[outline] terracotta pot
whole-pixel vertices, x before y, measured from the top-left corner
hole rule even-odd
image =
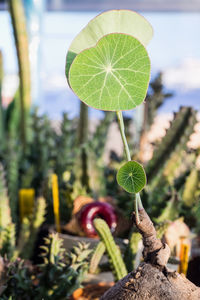
[[[110,287],[114,285],[114,282],[107,283],[105,282],[101,282],[97,284],[90,284],[82,288],[77,289],[73,294],[71,298],[71,300],[98,300]]]

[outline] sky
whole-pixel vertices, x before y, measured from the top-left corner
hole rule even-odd
[[[144,13],[143,15],[152,25],[154,29],[154,36],[147,49],[150,57],[152,66],[151,77],[153,78],[158,71],[163,71],[163,78],[166,89],[174,92],[174,97],[169,99],[162,108],[160,112],[169,112],[178,109],[180,105],[192,105],[200,111],[200,41],[199,37],[200,17],[198,13]],[[46,112],[54,119],[59,119],[63,111],[68,111],[72,117],[78,113],[79,101],[70,90],[67,84],[64,72],[66,54],[71,42],[76,35],[88,22],[92,18],[98,14],[98,12],[79,13],[61,12],[45,12],[42,18],[42,24],[40,44],[40,54],[38,66],[39,75],[37,77],[37,83],[41,89],[40,96],[33,102],[40,107],[41,112]],[[4,89],[8,94],[11,86],[15,90],[17,83],[16,78],[9,76],[17,73],[17,63],[11,25],[8,12],[0,12],[0,49],[2,49],[4,56],[4,69],[8,79]],[[99,116],[102,114],[97,111],[91,110],[91,116]]]

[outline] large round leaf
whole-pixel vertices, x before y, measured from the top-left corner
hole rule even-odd
[[[106,36],[101,39],[96,46],[85,50],[76,56],[70,68],[69,79],[70,85],[75,93],[83,102],[92,107],[97,109],[110,111],[129,110],[134,108],[138,105],[142,103],[146,95],[147,90],[150,77],[150,61],[145,47],[136,39],[129,35],[114,33]]]
[[[148,21],[144,17],[133,11],[129,10],[111,10],[101,14],[97,16],[89,22],[85,28],[78,34],[72,42],[69,49],[67,54],[66,65],[66,74],[68,79],[69,69],[72,62],[78,53],[88,48],[95,46],[98,41],[104,36],[111,33],[122,33],[131,35],[137,38],[143,45],[147,45],[151,39],[153,35],[153,31],[152,27]]]
[[[143,189],[146,183],[146,175],[144,169],[142,165],[135,161],[128,161],[130,162],[125,163],[119,170],[117,174],[117,181],[120,186],[125,190],[130,193],[137,193]]]

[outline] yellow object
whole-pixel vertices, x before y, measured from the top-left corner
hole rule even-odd
[[[29,217],[33,214],[34,204],[35,194],[35,190],[33,189],[20,189],[19,192],[19,203],[20,215],[21,221],[22,221],[24,217]]]
[[[58,182],[58,178],[56,174],[52,174],[52,188],[53,202],[54,216],[55,220],[56,230],[57,232],[61,232],[60,223],[59,205],[59,195]]]
[[[182,239],[181,241],[180,256],[180,261],[179,268],[178,272],[181,273],[183,273],[186,277],[188,267],[189,255],[189,245],[184,243]]]

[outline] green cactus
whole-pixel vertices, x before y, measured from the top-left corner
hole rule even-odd
[[[24,150],[26,146],[27,141],[28,115],[31,103],[31,90],[30,85],[31,87],[30,68],[29,56],[28,43],[28,39],[26,27],[26,22],[24,13],[22,0],[8,0],[9,8],[12,22],[15,41],[17,52],[19,70],[20,80],[20,96],[21,102],[20,117],[21,123],[20,127],[21,135],[21,139]]]
[[[5,140],[5,123],[4,112],[2,104],[2,91],[3,75],[3,58],[1,50],[0,53],[0,155],[4,148]]]
[[[0,252],[1,256],[2,256],[6,255],[8,259],[10,259],[14,258],[15,242],[16,242],[15,235],[15,225],[12,223],[10,206],[9,205],[9,201],[7,193],[6,182],[5,184],[4,170],[2,165],[0,163]]]
[[[38,197],[35,203],[33,215],[30,220],[26,218],[22,221],[21,231],[20,232],[18,246],[18,252],[21,258],[28,259],[32,258],[35,243],[40,226],[42,225],[45,220],[46,206],[46,202],[44,198],[42,197]]]
[[[0,162],[0,228],[5,228],[7,225],[11,223],[11,213],[9,203],[9,198],[8,198],[6,185],[5,178],[5,174],[4,169],[2,164]],[[1,237],[0,240],[1,242]]]
[[[99,264],[104,253],[106,249],[104,242],[100,241],[97,245],[93,253],[90,263],[89,273],[90,273],[94,274],[97,270]]]
[[[183,194],[182,198],[185,205],[190,207],[195,204],[195,203],[198,199],[200,195],[200,172],[197,168],[193,169],[187,178],[186,181],[183,192]]]
[[[130,272],[134,270],[136,266],[135,267],[135,262],[137,251],[138,253],[138,248],[139,242],[140,242],[142,238],[140,233],[138,232],[131,231],[129,235],[129,242],[126,248],[124,255],[124,259],[128,272]]]
[[[163,104],[166,99],[172,96],[172,94],[171,93],[167,93],[164,91],[164,87],[162,81],[162,74],[163,73],[159,72],[154,79],[150,84],[151,91],[148,94],[146,98],[145,105],[145,110],[146,116],[144,117],[145,121],[145,130],[149,130],[151,125],[152,125],[157,113],[158,108]]]
[[[18,174],[19,168],[19,164],[21,149],[19,144],[18,146],[16,142],[17,141],[12,138],[10,138],[7,142],[5,157],[4,156],[5,161],[6,179],[8,191],[8,195],[10,202],[11,213],[12,219],[14,223],[17,223],[17,217],[18,197],[19,179]]]
[[[45,299],[49,300],[54,299],[65,299],[69,297],[73,292],[75,290],[80,287],[82,281],[89,267],[88,258],[91,252],[88,248],[89,245],[80,243],[75,247],[67,255],[65,259],[64,250],[62,246],[63,241],[58,237],[58,234],[52,234],[47,238],[45,240],[45,245],[41,247],[44,251],[43,255],[43,263],[41,266],[40,282],[37,289],[37,293],[40,299]]]
[[[4,234],[2,240],[2,247],[0,244],[0,254],[3,258],[5,256],[7,260],[13,261],[16,257],[16,236],[15,226],[13,223],[9,223],[6,228],[4,228],[3,232]],[[0,235],[1,237],[1,232]]]
[[[168,201],[167,200],[167,205],[165,207],[162,211],[159,217],[154,220],[158,223],[162,223],[166,221],[173,221],[178,218],[179,211],[178,208],[180,200],[179,201],[178,195],[173,193],[173,194],[172,198]]]
[[[60,183],[63,179],[63,175],[65,171],[69,171],[70,172],[72,171],[72,167],[75,161],[74,153],[75,149],[75,129],[73,123],[68,117],[67,113],[64,113],[61,125],[61,131],[59,135],[57,135],[56,142],[57,146],[55,150],[55,172],[58,176],[59,181]]]
[[[104,243],[106,248],[106,251],[109,257],[112,268],[114,273],[115,279],[116,281],[121,279],[122,278],[127,275],[127,272],[125,264],[124,264],[120,250],[117,245],[116,245],[113,237],[107,224],[103,219],[94,219],[94,226],[100,238]]]
[[[93,194],[94,197],[97,198],[100,196],[105,196],[107,195],[106,186],[106,181],[104,173],[105,169],[105,165],[103,161],[103,156],[105,148],[108,132],[109,127],[112,122],[113,121],[115,116],[114,113],[106,112],[105,111],[104,117],[98,124],[94,133],[89,141],[88,146],[90,152],[89,161],[89,175],[90,184]]]
[[[193,131],[194,126],[196,122],[196,112],[192,108],[188,107],[182,107],[179,112],[175,114],[174,120],[171,123],[171,125],[166,134],[162,140],[159,144],[156,150],[154,151],[153,156],[146,167],[146,170],[149,184],[155,177],[155,175],[158,175],[158,172],[161,172],[166,162],[174,151],[180,151],[181,149],[185,149],[187,143],[190,136]]]
[[[80,112],[78,128],[77,145],[80,149],[79,154],[79,159],[77,160],[78,164],[76,162],[76,169],[79,169],[79,172],[76,172],[79,178],[77,178],[81,183],[82,187],[85,188],[86,192],[89,193],[90,191],[89,181],[88,168],[88,147],[87,149],[88,141],[88,106],[81,102],[80,105]]]

